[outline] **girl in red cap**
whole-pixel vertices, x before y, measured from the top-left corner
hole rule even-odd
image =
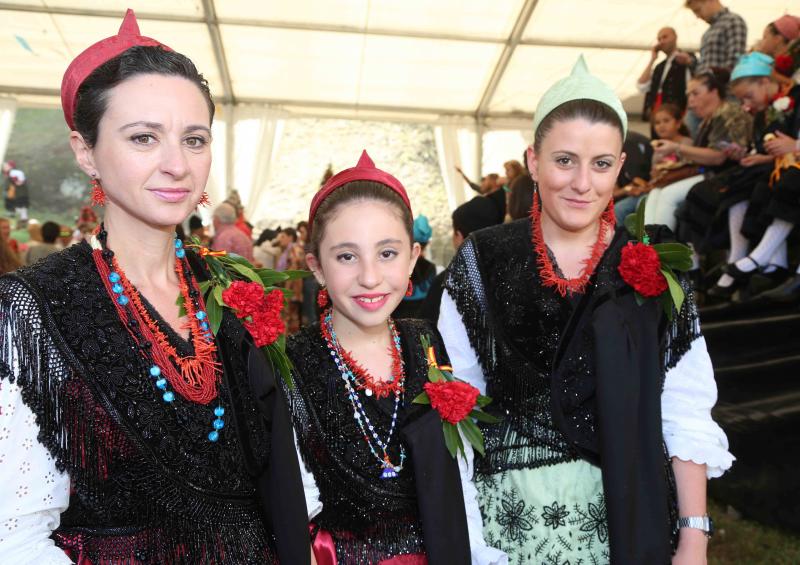
[[[419,320],[392,320],[391,314],[409,290],[409,280],[421,250],[412,235],[412,215],[406,191],[397,179],[376,167],[365,151],[357,165],[330,178],[313,199],[309,216],[310,241],[306,260],[322,289],[319,299],[323,312],[319,321],[290,338],[287,350],[295,368],[290,399],[300,455],[304,465],[304,479],[315,563],[319,565],[381,565],[470,564],[470,541],[463,499],[474,498],[475,490],[468,483],[463,490],[460,475],[472,461],[471,449],[456,461],[449,453],[442,431],[442,417],[428,406],[412,402],[425,388],[431,363],[446,363],[446,354],[434,326]],[[480,552],[483,545],[478,526],[473,551]],[[429,338],[432,348],[427,351],[421,339]]]
[[[140,34],[133,13],[129,11],[118,34],[89,47],[70,64],[62,84],[62,104],[79,167],[93,179],[95,202],[105,202],[104,222],[88,243],[78,244],[0,280],[0,440],[15,447],[0,455],[0,495],[4,525],[0,546],[0,563],[228,563],[309,563],[309,551],[301,480],[288,415],[267,363],[233,313],[213,311],[199,291],[208,275],[198,254],[184,248],[174,230],[200,203],[211,163],[210,142],[214,105],[206,82],[189,59]],[[251,393],[251,382],[259,384],[260,396]]]

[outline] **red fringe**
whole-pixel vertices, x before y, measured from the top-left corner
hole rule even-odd
[[[531,210],[532,232],[532,240],[537,256],[537,265],[543,286],[554,288],[563,298],[568,294],[584,292],[590,278],[594,272],[607,246],[606,241],[608,232],[614,229],[616,222],[614,211],[613,199],[609,201],[608,206],[601,216],[599,224],[598,237],[588,258],[582,262],[584,266],[579,276],[570,280],[557,275],[552,262],[548,254],[541,225],[541,200],[537,190],[534,194],[534,202]]]

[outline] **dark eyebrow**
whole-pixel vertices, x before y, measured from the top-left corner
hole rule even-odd
[[[165,129],[162,124],[156,122],[139,121],[127,124],[118,129],[120,132],[130,128],[139,126],[161,132]],[[185,128],[184,133],[192,132],[199,130],[205,132],[209,135],[211,135],[211,131],[209,127],[202,125],[190,125]]]
[[[350,248],[359,249],[359,247],[356,243],[350,242],[344,242],[331,247],[330,250],[332,251],[345,248]],[[403,242],[398,239],[391,238],[387,238],[376,243],[376,247],[378,247],[389,244],[399,244]]]
[[[552,152],[551,156],[562,155],[566,155],[577,159],[578,155],[572,152],[564,150],[557,150]],[[603,154],[592,157],[592,159],[597,159],[605,157],[608,157],[616,159],[617,157],[613,154]]]

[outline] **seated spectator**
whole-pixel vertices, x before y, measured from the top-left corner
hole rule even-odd
[[[638,90],[646,95],[642,115],[643,120],[651,122],[651,137],[655,138],[656,134],[653,124],[654,113],[664,104],[671,104],[677,107],[682,117],[687,105],[686,91],[688,82],[691,77],[690,67],[692,62],[691,55],[678,49],[677,44],[677,33],[672,27],[665,27],[658,31],[657,42],[651,52],[651,59],[639,79],[637,85]],[[665,58],[653,70],[653,65],[657,59],[660,52],[665,54]]]
[[[59,247],[56,242],[60,235],[61,227],[56,223],[49,221],[41,225],[40,229],[42,242],[34,246],[29,246],[25,259],[25,265],[31,265],[51,254],[59,251]]]
[[[788,277],[787,237],[800,220],[800,163],[798,159],[800,131],[800,85],[787,86],[773,74],[774,59],[759,52],[755,52],[742,57],[734,71],[732,89],[744,106],[756,115],[755,153],[740,156],[740,168],[727,184],[722,203],[728,202],[728,221],[730,240],[730,253],[725,272],[709,292],[712,296],[729,297],[739,288],[745,287],[752,276],[759,272],[779,282]]]
[[[0,236],[2,236],[2,240],[6,243],[17,257],[20,258],[20,245],[18,241],[11,237],[11,221],[7,218],[0,218]]]
[[[674,141],[661,139],[653,142],[656,160],[662,160],[672,154],[697,166],[697,174],[661,188],[652,189],[648,197],[645,218],[647,224],[664,224],[674,231],[676,227],[675,212],[693,186],[710,176],[729,169],[738,163],[729,156],[748,146],[752,132],[752,117],[737,104],[726,101],[726,86],[729,75],[724,72],[708,72],[693,77],[689,83],[688,106],[702,121],[692,147]]]
[[[213,216],[213,220],[215,235],[212,242],[212,247],[217,250],[225,251],[237,254],[252,262],[254,261],[252,241],[236,226],[237,218],[237,212],[233,205],[223,201],[214,211]]]
[[[421,251],[413,270],[410,280],[409,292],[391,315],[395,318],[419,318],[422,313],[422,305],[430,290],[433,281],[437,274],[436,265],[425,257],[425,250],[432,236],[432,229],[426,216],[420,214],[413,222],[413,242],[420,243]]]
[[[458,249],[463,242],[472,232],[498,224],[495,204],[485,197],[477,197],[457,207],[452,214],[453,233],[452,238],[453,248]],[[443,285],[447,270],[437,274],[432,283],[431,287],[421,309],[420,316],[435,323],[439,317],[439,312],[443,290]]]
[[[665,155],[658,159],[654,159],[651,144],[647,142],[647,147],[650,148],[651,168],[647,177],[635,175],[631,182],[620,188],[615,190],[615,213],[618,224],[623,222],[626,216],[634,212],[640,200],[653,189],[679,179],[675,173],[689,164],[678,157],[676,153]],[[675,142],[681,145],[692,145],[692,140],[687,136],[688,132],[682,121],[682,113],[679,107],[671,103],[664,103],[651,116],[653,127],[656,133],[656,139],[662,139]],[[624,168],[629,165],[627,158]],[[625,149],[627,156],[629,149]]]
[[[7,219],[5,219],[5,224],[9,226],[9,229],[6,229],[2,226],[0,226],[0,275],[6,274],[15,270],[21,266],[21,262],[17,253],[9,244],[8,234],[10,233],[10,224]]]
[[[189,234],[188,238],[196,238],[200,241],[202,245],[207,247],[211,245],[211,240],[200,216],[194,214],[188,219]]]

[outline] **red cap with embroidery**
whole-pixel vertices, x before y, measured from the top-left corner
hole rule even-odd
[[[387,186],[400,196],[407,209],[411,210],[410,202],[406,191],[401,182],[390,174],[375,167],[374,163],[365,150],[364,150],[356,166],[342,171],[331,177],[313,198],[309,214],[309,232],[312,228],[313,220],[321,203],[338,188],[345,184],[356,181],[373,181]]]
[[[167,50],[171,49],[154,39],[140,35],[139,28],[133,10],[128,9],[117,35],[106,38],[92,45],[75,58],[66,70],[62,80],[61,93],[62,107],[65,119],[70,129],[74,129],[74,117],[77,101],[77,93],[80,86],[93,71],[106,62],[121,54],[128,49],[135,46],[159,46]]]

